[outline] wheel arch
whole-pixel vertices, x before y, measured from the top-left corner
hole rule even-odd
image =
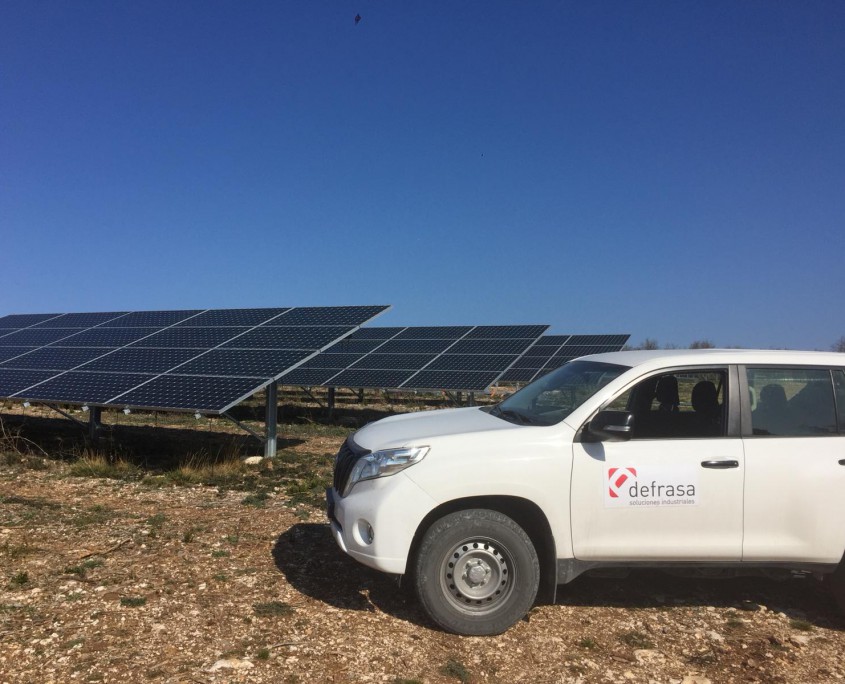
[[[471,509],[485,509],[492,510],[510,517],[524,530],[531,540],[537,553],[540,566],[540,581],[536,603],[554,603],[557,584],[557,562],[555,541],[547,517],[537,504],[525,498],[501,495],[491,495],[460,498],[443,503],[430,511],[419,524],[413,537],[409,553],[408,567],[411,567],[423,537],[428,528],[442,517],[459,511]]]

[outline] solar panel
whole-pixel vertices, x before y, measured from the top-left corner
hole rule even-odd
[[[388,306],[355,306],[247,309],[118,312],[10,315],[0,318],[0,397],[35,401],[168,410],[185,410],[221,413],[277,379],[328,346],[355,332],[362,324],[386,310]]]
[[[289,385],[425,390],[484,391],[494,382],[530,347],[548,326],[530,326],[436,326],[377,328],[363,328],[281,377],[280,383]]]
[[[501,382],[512,382],[525,383],[530,382],[576,358],[593,354],[618,351],[624,346],[630,336],[625,334],[600,334],[596,335],[544,335],[501,377]]]

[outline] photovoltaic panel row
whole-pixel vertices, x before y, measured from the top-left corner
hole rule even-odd
[[[620,351],[630,336],[625,334],[600,334],[598,335],[544,335],[500,378],[501,382],[509,382],[528,383],[560,367],[572,359],[593,354]]]
[[[430,326],[422,327],[362,328],[282,377],[279,382],[288,385],[424,390],[484,391],[506,371],[545,330],[548,326]]]
[[[79,313],[75,314],[28,314],[0,317],[0,398],[124,407],[222,412],[272,382],[284,373],[350,333],[389,307],[383,306],[324,307]]]

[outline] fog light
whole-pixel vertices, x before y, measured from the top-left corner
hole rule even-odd
[[[369,522],[363,519],[358,521],[357,528],[357,537],[359,538],[359,542],[365,545],[369,545],[373,543],[374,537],[374,532],[373,528]]]

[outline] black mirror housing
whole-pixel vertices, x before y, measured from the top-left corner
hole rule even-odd
[[[594,416],[588,425],[588,432],[598,441],[625,441],[630,440],[633,434],[634,418],[633,414],[625,411],[603,410]]]

